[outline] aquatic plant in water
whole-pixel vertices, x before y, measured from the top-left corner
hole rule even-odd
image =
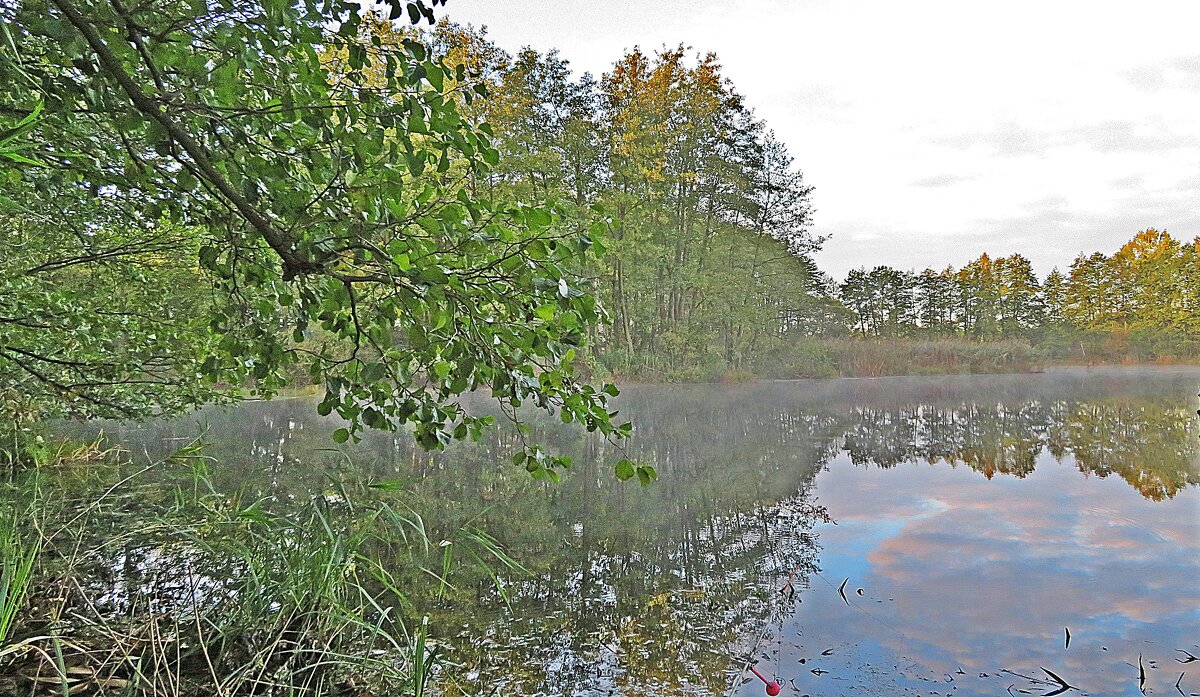
[[[385,487],[349,489],[340,485],[308,500],[242,499],[240,494],[219,494],[208,479],[201,444],[193,443],[165,460],[120,478],[121,464],[100,464],[57,473],[61,482],[73,480],[78,490],[41,501],[43,523],[33,535],[20,534],[15,511],[0,518],[4,570],[0,601],[0,693],[40,694],[42,687],[63,695],[108,686],[132,695],[396,694],[422,695],[439,668],[440,648],[430,637],[429,618],[414,623],[422,603],[451,603],[460,567],[467,566],[503,591],[498,569],[521,570],[489,535],[470,525],[447,531],[430,531],[419,514],[396,501],[401,492]],[[4,495],[12,501],[29,492],[25,485],[10,485]]]

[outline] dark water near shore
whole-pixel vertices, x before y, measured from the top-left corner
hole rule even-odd
[[[758,695],[763,686],[739,673],[749,661],[793,695],[950,695],[1047,694],[1060,688],[1052,673],[1072,685],[1071,695],[1200,694],[1200,654],[1200,428],[1196,417],[1199,368],[1063,369],[1034,375],[777,382],[737,386],[648,386],[628,388],[616,404],[637,425],[630,454],[657,467],[661,480],[648,489],[612,480],[613,448],[548,419],[539,421],[533,439],[574,456],[577,464],[557,486],[538,484],[507,462],[518,441],[501,430],[436,456],[414,450],[403,435],[376,434],[357,446],[334,447],[328,437],[336,422],[318,417],[305,399],[243,404],[165,422],[104,428],[136,460],[156,459],[203,431],[214,488],[280,501],[335,495],[339,480],[391,482],[434,531],[471,521],[496,537],[531,573],[506,575],[507,605],[486,582],[464,589],[455,602],[429,611],[450,660],[441,687],[452,694],[557,695]]]

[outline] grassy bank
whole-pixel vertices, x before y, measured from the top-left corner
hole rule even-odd
[[[1142,330],[1116,331],[1104,331],[1063,329],[1055,332],[1047,332],[1036,338],[1036,345],[1048,362],[1056,364],[1200,364],[1200,335],[1189,335],[1181,333],[1167,333]]]
[[[598,361],[598,372],[619,381],[634,382],[738,382],[757,378],[770,379],[852,377],[872,377],[892,375],[934,375],[941,374],[1025,372],[1039,369],[1044,363],[1043,355],[1026,341],[1007,340],[984,343],[961,339],[907,339],[806,338],[774,345],[736,366],[714,355],[707,360],[692,360],[679,364],[634,360]]]
[[[982,342],[957,339],[880,339],[862,340],[848,338],[799,342],[795,345],[781,348],[772,356],[766,356],[754,362],[754,372],[764,377],[777,378],[806,377],[873,377],[895,375],[920,375],[1027,372],[1042,367],[1042,355],[1027,343],[1017,340]]]
[[[1143,332],[1104,332],[1065,330],[1045,333],[1037,337],[981,340],[956,337],[926,338],[899,337],[891,338],[825,338],[807,337],[775,344],[738,363],[732,363],[717,355],[672,362],[664,357],[603,357],[595,362],[597,373],[625,382],[735,382],[756,379],[771,379],[1015,373],[1038,371],[1054,365],[1200,364],[1200,337]]]

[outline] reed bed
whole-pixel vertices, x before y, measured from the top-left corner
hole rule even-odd
[[[78,488],[89,495],[67,495],[42,486],[44,467],[21,472],[1,491],[0,544],[4,570],[0,588],[0,694],[173,696],[212,695],[423,695],[441,667],[439,649],[421,609],[451,602],[458,584],[487,580],[502,591],[501,573],[522,573],[522,568],[486,533],[470,526],[435,532],[388,487],[337,486],[306,501],[248,500],[215,491],[207,478],[201,446],[195,442],[166,460],[113,480],[113,465],[78,467]],[[168,468],[187,468],[190,478],[167,490],[154,475]]]

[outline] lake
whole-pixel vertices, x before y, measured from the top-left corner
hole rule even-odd
[[[520,437],[507,428],[433,456],[414,449],[402,434],[372,434],[359,445],[334,446],[328,435],[338,422],[317,416],[308,400],[257,401],[148,424],[64,426],[62,431],[81,436],[101,429],[128,452],[130,473],[204,432],[206,485],[244,501],[338,501],[344,482],[374,483],[379,491],[392,492],[434,532],[472,526],[489,534],[525,569],[466,575],[445,601],[421,607],[446,657],[438,680],[443,693],[481,695],[762,695],[764,685],[743,669],[751,665],[790,694],[809,695],[1199,694],[1200,614],[1200,431],[1196,417],[1200,367],[1058,369],[1039,374],[767,382],[730,386],[630,386],[615,404],[636,425],[628,454],[657,468],[661,479],[650,488],[614,481],[612,465],[621,455],[614,447],[547,418],[535,418],[529,440],[572,455],[576,463],[559,484],[538,483],[507,462]],[[162,554],[130,565],[127,544],[96,592],[105,603],[163,576]],[[176,468],[146,474],[164,487],[187,479]],[[137,526],[137,501],[130,502],[119,525]],[[470,407],[488,409],[487,400],[469,398]]]

